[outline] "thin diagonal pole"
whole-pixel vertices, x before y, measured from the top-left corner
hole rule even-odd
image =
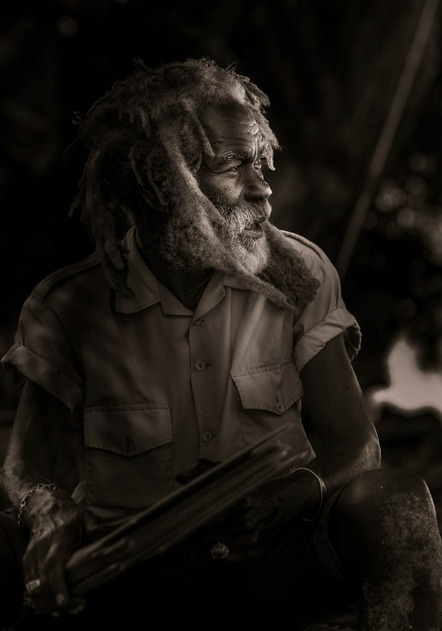
[[[439,0],[426,0],[422,9],[412,42],[384,124],[368,167],[366,180],[363,188],[355,204],[353,212],[349,221],[341,249],[337,256],[336,267],[342,280],[346,273],[349,265],[368,211],[378,187],[380,179],[396,133],[410,94],[416,75],[421,63],[436,15]]]

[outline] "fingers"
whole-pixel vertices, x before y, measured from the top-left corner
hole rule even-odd
[[[25,585],[33,606],[40,611],[52,613],[56,615],[62,612],[79,612],[80,608],[84,607],[84,601],[70,594],[66,583],[65,568],[67,562],[76,546],[80,544],[83,521],[83,510],[69,498],[60,493],[41,493],[32,495],[32,502],[28,503],[27,523],[31,531],[26,553],[23,558],[23,566],[25,578]]]
[[[29,595],[28,603],[37,609],[42,612],[51,613],[54,617],[58,617],[62,613],[68,613],[73,615],[77,615],[83,611],[86,606],[86,602],[82,596],[78,595],[72,596],[66,591],[62,590],[54,594],[52,590],[46,586],[44,582],[38,583],[38,587],[35,586],[39,579],[32,579],[26,583],[26,589]]]
[[[243,505],[242,508],[237,510],[234,516],[214,522],[206,529],[206,537],[210,540],[214,541],[218,539],[222,540],[227,539],[233,540],[252,535],[255,531],[259,531],[267,529],[273,526],[277,520],[278,516],[278,511],[276,506],[272,505],[256,508],[252,506]]]
[[[68,538],[50,542],[47,538],[40,538],[37,546],[31,542],[23,559],[25,578],[25,586],[34,606],[39,610],[52,613],[56,615],[61,612],[78,613],[85,607],[85,600],[77,596],[73,597],[69,592],[65,577],[65,565],[71,553],[72,544]]]

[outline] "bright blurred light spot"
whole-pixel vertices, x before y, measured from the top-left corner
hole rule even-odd
[[[72,17],[68,15],[64,15],[59,18],[56,24],[56,27],[59,33],[65,37],[72,38],[77,36],[79,32],[79,26],[77,21]]]
[[[423,370],[418,363],[418,351],[402,333],[395,340],[386,358],[386,370],[388,375],[389,383],[387,387],[376,387],[366,392],[368,402],[374,410],[378,412],[386,405],[399,410],[402,415],[411,416],[421,412],[431,410],[442,422],[442,371]]]
[[[393,183],[389,182],[385,182],[375,200],[375,205],[377,209],[383,212],[390,212],[403,205],[407,202],[407,193]]]

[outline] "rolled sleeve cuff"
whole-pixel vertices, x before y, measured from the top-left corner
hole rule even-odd
[[[298,371],[301,372],[302,368],[319,352],[320,352],[329,341],[338,335],[344,332],[344,337],[346,349],[350,359],[352,361],[359,351],[361,346],[361,333],[359,325],[353,316],[344,308],[339,307],[328,314],[326,318],[320,322],[302,336],[296,345],[295,350],[295,361]]]
[[[19,371],[22,375],[36,383],[58,399],[67,406],[72,413],[79,405],[83,398],[83,393],[79,385],[60,371],[59,369],[55,368],[24,346],[16,344],[2,357],[1,362],[4,366],[6,371],[10,372],[15,369]]]

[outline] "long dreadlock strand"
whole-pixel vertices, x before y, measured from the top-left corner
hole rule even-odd
[[[165,207],[167,206],[167,202],[164,194],[157,182],[153,174],[153,168],[155,160],[155,155],[147,155],[145,163],[145,171],[148,181],[158,200],[161,206]],[[156,209],[152,206],[154,210]]]
[[[185,99],[182,104],[185,112],[189,117],[194,124],[196,130],[199,136],[202,146],[203,151],[199,154],[198,168],[200,164],[203,156],[203,154],[210,157],[214,157],[214,151],[206,132],[202,124],[200,119],[197,115],[195,110],[194,105],[189,99]]]

